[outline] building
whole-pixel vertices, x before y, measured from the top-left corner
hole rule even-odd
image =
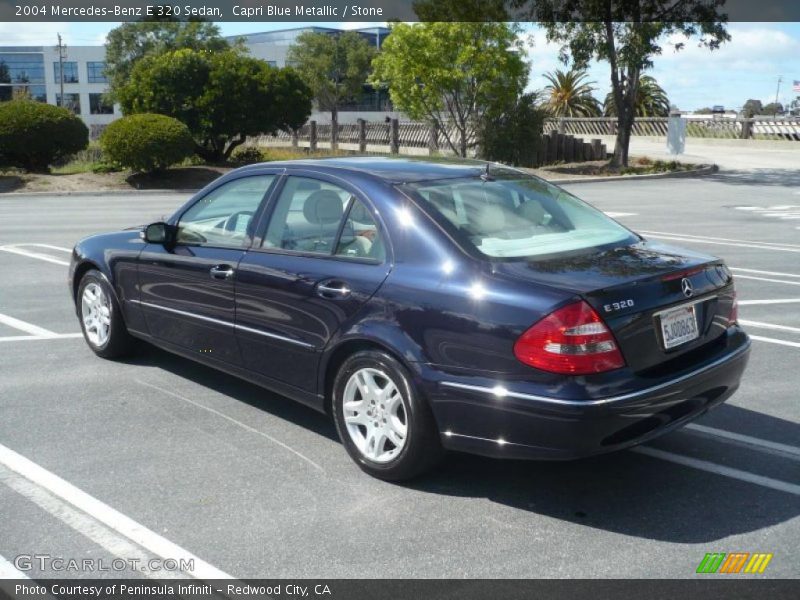
[[[83,119],[93,132],[99,132],[102,127],[122,115],[117,108],[106,102],[104,95],[108,88],[107,81],[104,75],[105,65],[105,48],[101,46],[72,46],[67,49],[65,61],[60,65],[57,48],[47,46],[32,46],[16,47],[0,46],[0,101],[9,100],[20,94],[28,95],[34,99],[54,105],[62,105],[72,110]],[[61,94],[62,68],[64,97],[62,103]]]
[[[226,39],[233,43],[241,38],[251,55],[278,67],[291,66],[288,56],[290,47],[295,44],[301,34],[311,32],[332,35],[340,35],[344,30],[333,28],[314,26],[296,28],[235,36],[230,36]],[[364,118],[370,120],[382,120],[387,116],[394,118],[399,114],[393,111],[387,90],[377,90],[365,83],[362,94],[351,103],[340,107],[339,112],[339,123],[355,123],[358,118]],[[361,36],[377,49],[380,49],[383,41],[391,31],[385,27],[370,27],[351,30]],[[310,118],[322,123],[330,123],[330,113],[315,111]]]
[[[118,107],[110,105],[103,96],[108,89],[108,82],[104,75],[105,63],[105,46],[68,46],[62,66],[59,62],[58,50],[55,46],[0,46],[0,101],[10,100],[17,95],[24,94],[40,101],[69,108],[79,115],[89,127],[93,138],[97,136],[104,126],[122,115]],[[304,27],[229,37],[230,42],[242,38],[251,55],[278,67],[286,66],[288,51],[300,34],[311,31],[339,36],[343,30],[321,27]],[[353,122],[357,119],[382,120],[387,116],[396,117],[385,91],[376,90],[365,84],[362,95],[350,105],[342,107],[339,119],[341,123]],[[353,30],[379,49],[389,30],[383,26]],[[324,123],[329,121],[329,114],[316,112],[310,117]],[[63,76],[63,103],[61,97],[61,82]]]

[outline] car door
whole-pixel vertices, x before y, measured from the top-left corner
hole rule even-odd
[[[177,219],[174,245],[147,244],[140,256],[138,274],[141,304],[149,332],[156,339],[176,345],[209,358],[240,365],[241,359],[233,330],[235,321],[234,288],[236,269],[252,236],[257,215],[276,177],[276,173],[262,173],[227,181],[214,188],[187,208]]]
[[[385,232],[367,198],[345,183],[319,175],[291,175],[284,177],[281,188],[275,194],[268,222],[240,263],[237,275],[236,304],[236,329],[246,368],[286,384],[316,393],[317,369],[321,351],[335,333],[375,293],[391,269],[390,254]]]

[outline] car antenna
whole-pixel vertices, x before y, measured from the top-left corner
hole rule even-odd
[[[494,181],[494,178],[490,175],[490,171],[489,173],[491,163],[487,160],[485,171],[480,177],[483,181]]]

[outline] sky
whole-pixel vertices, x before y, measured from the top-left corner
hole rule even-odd
[[[782,80],[778,96],[780,102],[786,104],[800,95],[792,92],[792,83],[800,77],[800,23],[731,23],[728,30],[733,39],[719,50],[711,52],[690,41],[680,53],[666,48],[661,56],[655,57],[655,66],[650,72],[666,90],[671,102],[684,111],[714,105],[723,105],[727,108],[738,109],[750,98],[759,99],[765,104],[775,101],[779,76]],[[61,33],[67,45],[98,45],[104,43],[106,33],[120,23],[34,23],[26,24],[1,22],[0,27],[0,45],[55,45],[57,33]],[[528,89],[539,89],[547,85],[542,73],[565,67],[558,61],[558,46],[547,42],[545,33],[539,26],[528,24],[525,28],[524,38],[527,43],[527,59],[531,65]],[[300,26],[304,23],[248,22],[219,23],[223,35],[237,35]],[[589,73],[597,88],[596,96],[602,100],[610,88],[608,63],[592,63]],[[314,23],[321,26],[352,28],[380,25],[382,23]]]

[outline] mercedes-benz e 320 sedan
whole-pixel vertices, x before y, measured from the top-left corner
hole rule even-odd
[[[135,337],[248,380],[331,415],[348,454],[369,474],[394,481],[411,477],[432,466],[446,448],[497,457],[569,459],[630,447],[686,424],[727,399],[737,388],[748,358],[750,341],[737,323],[737,307],[732,274],[718,258],[646,240],[565,191],[538,178],[498,165],[371,158],[350,158],[259,164],[232,171],[200,191],[164,223],[86,238],[74,248],[70,270],[71,292],[87,343],[97,355],[111,359],[130,351]]]

